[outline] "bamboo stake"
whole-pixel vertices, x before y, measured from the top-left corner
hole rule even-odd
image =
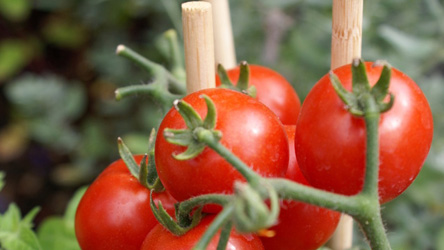
[[[351,63],[354,57],[355,58],[361,57],[362,37],[363,2],[363,0],[333,0],[332,34],[331,57],[331,68],[332,70],[338,67]],[[352,248],[353,228],[353,219],[349,216],[344,214],[341,218],[339,225],[329,243],[328,246],[334,250],[342,250]]]
[[[359,57],[361,56],[362,38],[362,29],[363,7],[363,0],[333,0],[332,36],[331,59],[331,69],[334,69],[343,65],[350,64],[353,58]]]
[[[201,89],[210,88],[215,88],[215,69],[213,27],[211,4],[204,2],[187,2],[182,4],[182,16],[184,40],[185,63],[186,73],[187,93],[191,93]]]
[[[214,38],[215,46],[215,60],[216,64],[221,64],[227,69],[233,68],[237,66],[234,42],[231,22],[230,17],[230,13],[229,4],[228,0],[204,0],[212,5],[213,19]]]

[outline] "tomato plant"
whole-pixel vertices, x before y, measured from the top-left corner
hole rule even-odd
[[[328,74],[315,85],[306,98],[302,106],[297,125],[295,142],[296,156],[302,172],[309,182],[315,187],[347,195],[357,194],[362,188],[364,179],[366,143],[366,127],[363,119],[352,115],[348,112],[347,107],[338,96],[332,86]],[[403,192],[415,178],[422,167],[431,145],[433,130],[432,114],[428,102],[420,89],[413,80],[398,70],[392,68],[389,92],[395,96],[393,108],[382,114],[379,123],[379,139],[380,143],[379,154],[380,167],[379,172],[379,196],[382,203],[391,200]],[[347,90],[351,89],[352,77],[350,64],[334,70],[334,72]],[[366,62],[366,68],[370,84],[374,85],[381,74],[382,67],[373,67],[371,62]]]
[[[205,102],[200,96],[204,94],[211,98],[215,105],[217,112],[215,129],[221,132],[223,136],[220,142],[260,175],[270,177],[284,176],[288,165],[288,143],[285,131],[281,123],[275,114],[264,105],[256,100],[244,94],[235,91],[224,89],[205,89],[186,96],[183,100],[191,105],[201,117],[205,116],[207,110]],[[166,188],[174,198],[180,201],[202,194],[217,193],[232,193],[234,180],[244,179],[230,164],[214,151],[207,147],[197,157],[187,160],[178,160],[172,157],[186,150],[184,146],[170,144],[163,135],[165,129],[185,129],[186,125],[184,120],[176,109],[172,108],[166,115],[160,125],[155,147],[155,159],[159,177]]]
[[[296,124],[301,104],[298,96],[291,84],[279,73],[267,67],[256,65],[249,65],[250,72],[249,81],[249,86],[255,86],[256,90],[256,99],[263,103],[277,115],[283,124]],[[233,83],[239,78],[240,72],[240,66],[227,71],[228,76]],[[219,76],[216,76],[216,86],[221,86],[221,80]]]
[[[118,160],[108,166],[96,179],[87,190],[80,202],[76,213],[75,222],[75,229],[77,238],[80,245],[83,250],[118,249],[139,249],[145,237],[152,228],[158,223],[151,211],[150,204],[150,191],[139,183],[139,181],[130,173],[123,160]],[[154,200],[161,201],[165,208],[169,211],[173,211],[175,200],[166,192],[161,193],[154,193]],[[142,156],[139,155],[135,157],[136,162],[141,162]]]
[[[195,246],[213,220],[215,216],[205,216],[199,224],[182,236],[176,236],[168,231],[160,224],[154,227],[152,231],[147,235],[142,245],[141,250],[165,249],[184,250],[188,250]],[[228,239],[227,250],[260,250],[264,248],[258,236],[253,234],[248,234],[246,235],[240,234],[232,230]],[[215,250],[219,241],[220,231],[211,241],[206,249],[211,250]]]
[[[281,208],[277,224],[269,229],[275,231],[275,236],[271,237],[261,237],[265,249],[276,250],[313,250],[318,248],[324,244],[331,236],[335,230],[340,218],[340,213],[327,209],[301,202],[284,200],[281,204]],[[285,126],[286,131],[289,138],[290,151],[289,166],[286,174],[286,178],[305,185],[309,185],[303,176],[300,170],[297,162],[294,148],[295,126]]]

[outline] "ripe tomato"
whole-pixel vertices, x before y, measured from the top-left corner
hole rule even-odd
[[[270,228],[277,234],[273,237],[261,237],[265,249],[274,250],[312,250],[317,249],[325,243],[331,236],[334,232],[340,219],[340,213],[331,210],[301,202],[284,200],[281,204],[281,208],[277,225]],[[290,152],[290,159],[288,169],[286,174],[286,178],[305,185],[309,185],[300,170],[297,162],[294,148],[295,126],[285,126],[289,138]]]
[[[277,72],[265,67],[257,65],[249,65],[250,69],[250,80],[249,85],[255,85],[257,93],[256,98],[263,103],[275,113],[280,119],[283,124],[296,124],[301,104],[298,96],[291,84],[281,75]],[[236,83],[238,79],[240,71],[240,67],[235,68],[227,71],[228,76],[233,83]],[[216,86],[222,85],[219,76],[216,75]]]
[[[81,200],[76,213],[75,222],[76,237],[80,245],[83,250],[104,250],[113,249],[138,250],[149,231],[158,223],[151,212],[149,196],[151,192],[139,183],[137,179],[133,177],[122,160],[118,160],[107,167],[96,179],[88,189]],[[155,194],[154,198],[156,202],[160,200],[169,212],[173,212],[175,201],[167,192]],[[140,162],[143,156],[135,156],[136,161]]]
[[[169,249],[173,250],[189,250],[196,245],[214,218],[216,216],[205,216],[202,220],[199,225],[192,229],[182,236],[176,236],[168,231],[160,224],[154,227],[152,231],[147,235],[142,245],[141,250]],[[264,248],[259,237],[253,234],[243,235],[232,230],[227,245],[227,250],[262,250]],[[207,248],[209,250],[216,250],[220,235],[219,232],[211,241]]]
[[[284,177],[288,163],[288,141],[284,128],[276,115],[260,102],[244,94],[232,90],[215,88],[202,90],[191,94],[183,98],[204,118],[207,111],[206,103],[200,96],[204,94],[210,97],[215,104],[217,112],[216,130],[222,131],[222,138],[220,142],[260,175],[274,177]],[[166,115],[160,125],[155,147],[155,160],[159,176],[165,187],[173,197],[180,201],[202,194],[217,193],[232,193],[234,181],[243,179],[241,175],[224,159],[211,149],[207,147],[196,157],[189,160],[181,161],[174,159],[172,155],[185,151],[185,147],[171,144],[166,141],[163,135],[164,128],[181,129],[186,127],[183,119],[174,107]]]
[[[365,124],[363,118],[356,117],[347,112],[346,106],[339,98],[331,85],[328,74],[315,85],[306,98],[302,106],[297,125],[295,145],[297,159],[304,176],[315,187],[347,195],[357,194],[362,188],[364,179],[365,164],[366,136]],[[391,110],[382,114],[379,125],[380,155],[379,184],[379,196],[382,203],[386,202],[396,197],[404,191],[416,177],[422,166],[430,148],[433,134],[433,124],[431,111],[428,102],[419,87],[407,76],[398,70],[392,68],[392,73],[389,91],[395,95],[395,101]],[[347,65],[339,68],[334,71],[346,89],[351,90],[351,66]],[[381,73],[382,67],[372,67],[372,63],[367,62],[366,66],[369,80],[371,85],[375,84]]]

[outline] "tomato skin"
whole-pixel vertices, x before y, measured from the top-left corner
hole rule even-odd
[[[149,199],[150,191],[139,183],[137,179],[133,177],[122,160],[118,160],[108,166],[96,179],[90,186],[82,198],[76,212],[75,223],[76,236],[80,245],[83,250],[119,249],[132,250],[139,249],[145,237],[152,228],[158,223],[151,211]],[[160,200],[169,212],[173,214],[175,200],[166,192],[154,194],[154,199],[156,203]],[[139,155],[134,157],[139,163],[143,156]]]
[[[263,103],[275,113],[280,119],[283,124],[287,125],[296,124],[301,104],[299,97],[289,82],[281,75],[277,72],[269,68],[257,65],[249,65],[250,69],[250,80],[249,85],[255,86],[257,92],[256,99]],[[235,85],[239,77],[240,67],[236,67],[227,71],[228,76]],[[221,82],[219,76],[216,76],[216,86],[220,86]]]
[[[260,102],[244,94],[231,90],[215,88],[202,90],[186,96],[183,100],[190,104],[204,118],[207,110],[204,100],[198,96],[205,94],[209,96],[215,104],[217,111],[216,129],[222,132],[221,143],[230,150],[261,176],[284,177],[288,163],[288,140],[283,127],[276,115]],[[171,144],[166,141],[163,135],[164,128],[181,129],[185,128],[185,123],[176,109],[172,108],[167,114],[160,125],[155,148],[155,160],[159,176],[165,187],[173,197],[180,201],[202,194],[217,193],[232,193],[233,185],[235,180],[243,180],[242,176],[224,159],[211,149],[207,147],[203,152],[193,159],[184,161],[175,160],[171,155],[183,152],[185,147]]]
[[[355,117],[348,113],[344,104],[336,94],[327,74],[315,85],[306,98],[302,107],[297,126],[295,145],[297,158],[302,172],[309,182],[315,187],[347,195],[357,194],[362,188],[364,179],[365,164],[366,132],[363,118]],[[395,100],[393,108],[381,115],[379,126],[380,156],[379,187],[380,202],[384,203],[396,197],[404,191],[416,177],[422,166],[430,149],[433,133],[433,124],[432,115],[428,102],[419,87],[407,76],[398,70],[392,68],[392,75],[389,92],[394,94]],[[334,70],[346,89],[351,90],[351,66],[347,65]],[[366,66],[369,80],[371,85],[375,84],[381,73],[382,67],[372,67],[372,63],[367,62]]]
[[[325,243],[331,236],[334,232],[340,219],[340,213],[327,209],[301,202],[284,200],[281,204],[281,208],[277,225],[270,228],[277,234],[273,237],[261,237],[265,250],[313,250],[317,249]],[[309,186],[309,184],[303,176],[300,170],[297,162],[294,148],[295,126],[285,126],[289,138],[290,150],[290,157],[288,169],[285,177],[293,181]]]
[[[172,250],[189,250],[196,245],[206,230],[213,220],[215,216],[205,216],[199,224],[184,235],[180,236],[176,236],[168,231],[160,224],[154,227],[152,231],[147,235],[142,245],[141,250],[171,249]],[[226,250],[264,250],[263,246],[259,237],[253,234],[243,235],[239,234],[232,229]],[[216,250],[220,235],[220,231],[211,241],[206,250]]]

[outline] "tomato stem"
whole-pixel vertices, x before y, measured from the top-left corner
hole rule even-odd
[[[205,250],[209,244],[211,240],[220,228],[227,224],[225,223],[230,223],[229,220],[231,218],[233,211],[234,213],[234,208],[233,204],[228,204],[230,205],[225,206],[223,210],[219,213],[207,229],[202,237],[193,249],[194,250]]]
[[[239,171],[246,180],[254,187],[258,186],[261,177],[255,172],[250,168],[241,160],[229,150],[219,142],[220,139],[215,136],[210,130],[202,129],[197,134],[198,140],[204,143],[209,147],[215,151],[232,165],[235,169]]]
[[[194,208],[200,206],[202,206],[208,204],[218,204],[223,206],[229,203],[232,199],[232,195],[216,194],[206,194],[208,195],[204,195],[196,196],[194,197],[184,201],[177,204],[176,209],[176,215],[177,213],[179,218],[180,217],[184,215],[189,215]]]
[[[156,78],[160,76],[164,76],[166,84],[168,85],[168,89],[174,94],[186,94],[186,87],[184,83],[178,80],[166,69],[161,65],[153,62],[134,51],[127,47],[123,45],[119,45],[117,48],[116,53],[118,55],[126,58],[130,60],[138,65],[143,69],[147,71],[148,73]]]

